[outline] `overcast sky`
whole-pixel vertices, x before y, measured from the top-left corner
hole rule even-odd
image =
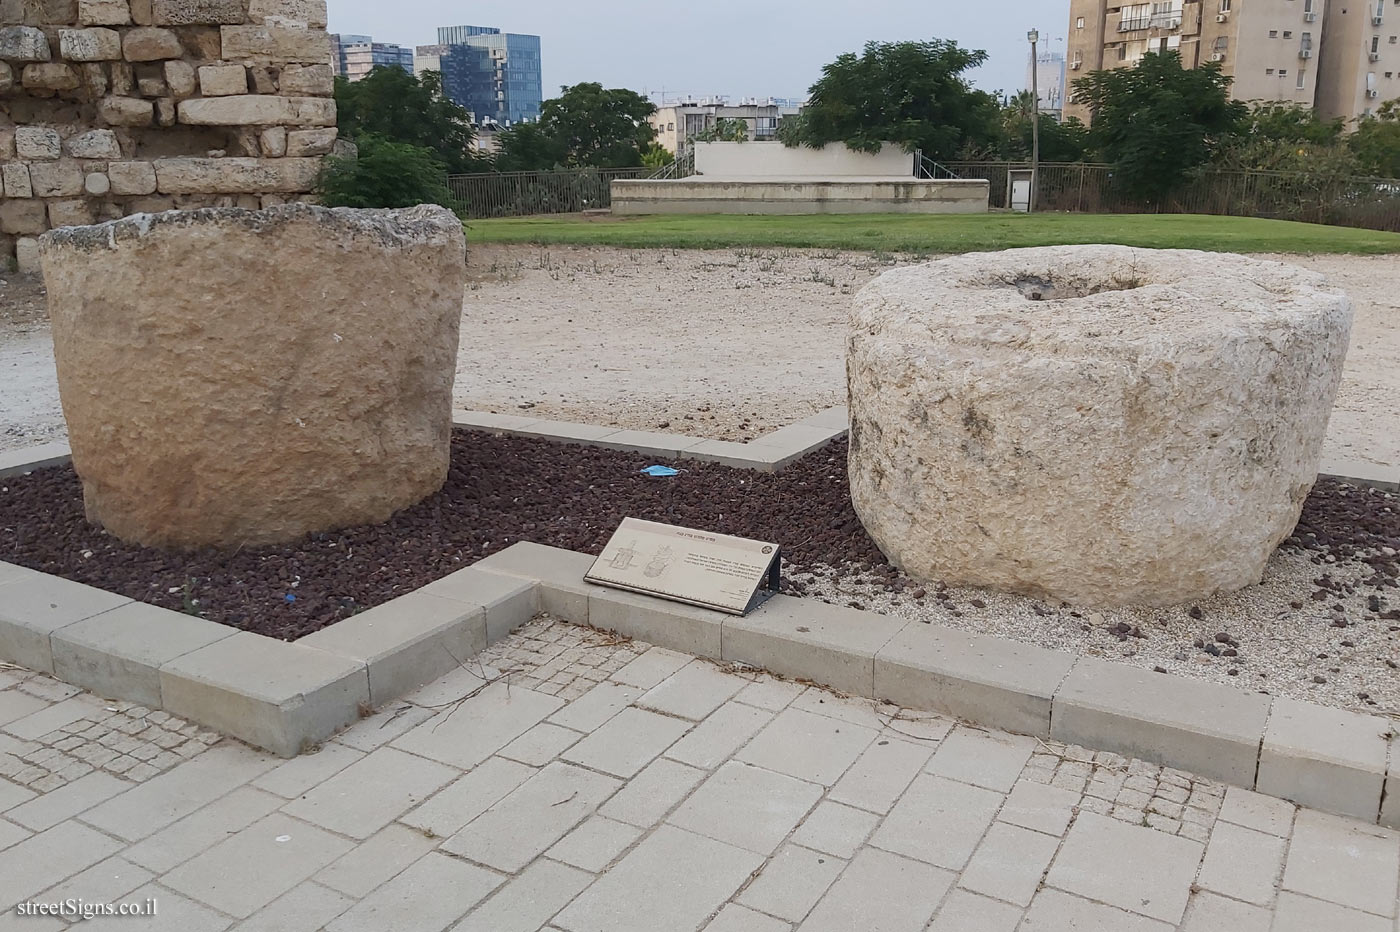
[[[1014,91],[1026,83],[1027,30],[1035,25],[1054,51],[1064,51],[1068,0],[697,0],[677,4],[650,0],[490,0],[329,0],[330,31],[372,35],[376,40],[412,46],[434,43],[438,25],[484,25],[541,36],[545,97],[554,95],[559,86],[588,80],[666,95],[803,96],[823,65],[844,51],[858,51],[867,40],[946,38],[990,53],[989,63],[971,76],[982,89]]]

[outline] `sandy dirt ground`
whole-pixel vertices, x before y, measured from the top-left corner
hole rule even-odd
[[[471,248],[456,388],[458,406],[732,440],[748,439],[844,401],[844,332],[847,309],[855,291],[883,269],[902,262],[897,256],[796,250],[627,250],[574,247],[488,246]],[[1400,462],[1400,256],[1278,257],[1322,272],[1353,297],[1357,316],[1344,380],[1334,412],[1326,450],[1335,458],[1389,465]],[[0,448],[23,446],[64,436],[40,286],[17,278],[0,284]]]
[[[791,250],[695,251],[480,246],[472,251],[456,396],[462,407],[646,429],[660,429],[720,439],[745,440],[844,401],[844,333],[847,310],[854,292],[882,270],[900,262],[895,256]],[[1326,449],[1332,457],[1389,465],[1400,462],[1400,256],[1269,256],[1320,271],[1354,298],[1357,314],[1344,380],[1334,411]]]

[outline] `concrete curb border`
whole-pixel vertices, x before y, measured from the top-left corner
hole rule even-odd
[[[767,472],[778,470],[807,454],[845,436],[848,430],[848,415],[845,406],[836,406],[745,443],[711,440],[678,434],[610,428],[592,425],[466,410],[454,411],[454,426],[501,435],[525,436],[673,459],[690,459]]]
[[[737,661],[860,695],[946,713],[986,725],[1142,757],[1320,808],[1400,828],[1400,753],[1391,753],[1391,725],[1383,719],[1238,690],[975,634],[777,595],[746,619],[586,584],[581,580],[593,557],[523,542],[409,593],[292,643],[241,631],[0,561],[0,659],[48,673],[111,698],[128,699],[210,726],[282,756],[293,756],[379,706],[456,668],[540,611],[712,659]],[[846,434],[846,410],[838,406],[745,444],[474,412],[457,412],[457,426],[772,472]],[[54,442],[0,455],[0,479],[69,460],[67,445]],[[1400,491],[1400,469],[1393,481],[1386,470],[1343,481]]]
[[[780,595],[742,618],[584,583],[593,556],[532,543],[518,543],[473,565],[477,570],[538,582],[540,608],[570,622],[612,631],[668,648],[808,680],[859,696],[947,714],[985,726],[1137,757],[1338,814],[1400,829],[1400,750],[1388,719],[1258,693],[990,636]]]

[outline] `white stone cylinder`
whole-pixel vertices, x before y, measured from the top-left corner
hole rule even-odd
[[[1287,264],[1206,252],[1103,246],[1068,246],[963,255],[884,273],[857,294],[848,341],[851,494],[857,514],[890,561],[917,579],[994,588],[1088,605],[1175,604],[1259,582],[1270,553],[1291,532],[1317,473],[1328,416],[1340,382],[1352,318],[1350,301],[1318,275]]]
[[[460,220],[444,208],[428,205],[397,211],[334,209],[292,204],[263,210],[209,209],[137,215],[103,224],[50,231],[40,241],[62,405],[88,517],[124,540],[160,547],[259,545],[292,540],[306,533],[384,520],[440,489],[448,472],[452,395],[465,275],[465,240]]]

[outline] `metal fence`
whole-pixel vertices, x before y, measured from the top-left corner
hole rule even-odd
[[[463,206],[466,218],[475,219],[543,214],[571,213],[611,207],[610,185],[613,180],[649,177],[655,170],[647,167],[637,168],[566,170],[539,172],[487,173],[449,175],[447,181],[454,198]]]
[[[1260,171],[1205,170],[1159,204],[1150,204],[1126,195],[1116,183],[1111,165],[1084,163],[1042,163],[1039,168],[1037,210],[1097,213],[1192,213],[1260,217],[1348,226],[1400,232],[1400,179],[1329,176],[1319,174]],[[1007,207],[1008,169],[1030,169],[1029,162],[950,162],[947,167],[963,178],[982,178],[989,181],[991,207]]]
[[[1037,210],[1094,213],[1189,213],[1265,217],[1400,232],[1400,179],[1341,177],[1306,173],[1206,170],[1163,201],[1154,205],[1128,196],[1115,181],[1113,166],[1095,163],[1042,163],[1039,168]],[[611,207],[611,182],[616,179],[683,177],[693,171],[693,163],[660,168],[595,169],[453,175],[446,179],[455,199],[464,205],[465,215],[473,219],[577,212]],[[990,183],[990,205],[995,208],[1008,206],[1008,171],[1029,168],[1029,162],[951,162],[939,164],[925,160],[920,176],[984,179]]]

